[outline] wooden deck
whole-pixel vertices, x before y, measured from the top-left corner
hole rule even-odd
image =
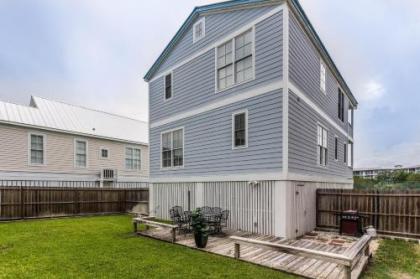
[[[275,251],[244,244],[241,244],[240,255],[240,260],[309,278],[346,278],[345,270],[341,265],[313,258]],[[200,250],[228,257],[234,257],[234,245],[235,241],[228,237],[235,236],[281,244],[285,244],[301,248],[338,254],[343,254],[351,245],[357,241],[357,238],[341,236],[333,233],[323,232],[314,232],[296,240],[285,240],[277,237],[258,235],[242,232],[232,232],[221,236],[210,236],[206,248]],[[172,238],[171,231],[166,228],[156,228],[139,232],[139,234],[168,242],[172,242]],[[196,249],[192,234],[182,235],[177,235],[177,239],[175,243],[181,245]],[[369,259],[366,255],[358,263],[352,271],[351,278],[358,278]]]

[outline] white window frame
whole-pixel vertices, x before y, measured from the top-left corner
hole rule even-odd
[[[131,145],[127,145],[129,146],[125,146],[124,151],[124,169],[127,171],[135,172],[143,170],[142,169],[142,149],[140,147]],[[140,161],[139,168],[127,168],[127,162],[126,164],[127,156],[127,149],[133,149],[133,153],[134,155],[134,150],[139,150],[140,152]]]
[[[327,79],[327,71],[325,63],[324,63],[321,58],[320,63],[320,88],[321,92],[325,94],[326,96]]]
[[[87,139],[77,138],[75,138],[74,141],[74,168],[80,169],[84,169],[88,168],[89,150],[88,141]],[[85,166],[81,166],[77,165],[77,142],[85,142],[86,146],[86,164]]]
[[[163,99],[164,101],[168,101],[172,99],[173,97],[174,92],[173,87],[174,81],[173,83],[174,75],[172,70],[171,72],[164,73],[163,80],[163,85],[164,83],[163,92]],[[166,97],[166,77],[169,75],[171,75],[171,97],[167,98]]]
[[[353,126],[354,118],[354,109],[352,105],[350,104],[349,103],[348,110],[348,124],[351,126]]]
[[[184,127],[179,127],[168,130],[162,131],[160,134],[160,166],[161,170],[170,170],[184,168],[185,164],[185,131]],[[182,166],[174,166],[173,162],[174,162],[173,142],[173,132],[178,131],[178,130],[182,130],[183,145],[182,146],[183,151],[182,154],[183,158],[183,162]],[[162,139],[163,134],[167,134],[165,133],[171,133],[171,151],[172,149],[171,156],[171,166],[169,167],[164,167],[163,165],[162,150],[163,146]]]
[[[193,25],[193,43],[195,43],[199,41],[205,37],[206,35],[205,29],[206,31],[205,24],[205,17],[204,17],[199,20]],[[202,24],[202,33],[201,37],[196,38],[196,27],[200,24]]]
[[[231,126],[232,132],[231,130],[232,136],[232,150],[234,150],[248,148],[248,111],[247,109],[243,109],[245,110],[235,111],[232,115],[232,128]],[[245,114],[245,145],[241,146],[235,146],[235,116],[240,114]]]
[[[347,166],[350,168],[354,167],[353,166],[353,142],[349,140],[347,144]]]
[[[99,158],[103,160],[106,160],[110,158],[110,152],[109,148],[105,147],[100,147],[99,152]],[[103,157],[102,154],[102,150],[107,150],[107,155],[108,155],[107,157]]]
[[[47,154],[46,149],[46,144],[47,138],[46,134],[34,132],[30,132],[29,134],[28,132],[28,165],[31,166],[45,166],[47,165],[46,154]],[[39,136],[43,137],[43,162],[42,164],[36,163],[32,163],[31,156],[31,149],[32,151],[31,144],[31,139],[32,135],[37,136]]]
[[[256,73],[255,66],[255,25],[241,33],[229,38],[222,43],[218,44],[215,48],[215,92],[218,93],[225,91],[241,84],[242,84],[255,80],[255,71]],[[251,31],[252,41],[252,78],[242,81],[238,83],[236,81],[236,77],[235,44],[235,39],[249,31]],[[230,40],[232,43],[232,66],[233,80],[233,84],[225,88],[219,90],[218,77],[218,48],[223,45],[229,42]]]
[[[327,167],[329,162],[328,157],[329,154],[328,149],[328,135],[329,131],[325,126],[320,123],[317,123],[317,131],[316,135],[317,135],[316,139],[317,157],[317,165],[321,167]],[[322,148],[326,149],[326,157],[324,156],[325,165],[320,162],[320,146],[322,146]],[[321,137],[322,145],[319,144],[319,131],[320,127],[322,132]],[[324,145],[323,131],[327,132],[326,133],[326,142]]]

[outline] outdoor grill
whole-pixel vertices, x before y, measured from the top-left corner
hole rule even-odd
[[[362,217],[358,212],[357,210],[349,210],[342,212],[340,215],[340,225],[339,230],[341,235],[342,234],[354,236],[360,236],[363,234],[362,227]]]

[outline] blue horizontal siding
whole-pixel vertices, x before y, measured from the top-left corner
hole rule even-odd
[[[150,165],[152,178],[177,175],[197,176],[232,174],[254,172],[280,172],[282,164],[282,98],[281,89],[271,92],[201,114],[152,129],[150,135]],[[184,142],[184,156],[185,164],[183,168],[177,169],[160,169],[160,139],[161,131],[183,126],[185,135]],[[243,109],[248,109],[248,148],[232,150],[232,113]]]
[[[164,102],[164,77],[159,78],[149,83],[150,109],[150,122],[152,123],[156,121],[184,111],[230,95],[241,94],[243,91],[267,84],[276,80],[282,80],[282,12],[279,12],[256,25],[255,32],[255,80],[247,82],[218,93],[215,92],[215,50],[213,49],[176,69],[173,72],[173,98]],[[206,17],[206,26],[211,25],[211,17],[220,17],[220,15],[210,15]],[[242,25],[248,24],[248,21],[241,21]],[[223,15],[228,18],[230,13]]]
[[[307,104],[290,91],[289,104],[289,172],[313,175],[323,175],[336,176],[346,178],[352,178],[352,171],[344,162],[344,143],[346,143],[346,138],[328,122],[320,116]],[[318,162],[317,147],[317,128],[319,122],[328,129],[328,163],[326,167],[319,166]],[[335,136],[338,136],[338,161],[335,160]]]
[[[348,124],[347,113],[347,109],[349,105],[349,99],[345,96],[345,117],[343,123],[338,117],[338,90],[339,84],[337,80],[328,68],[326,70],[326,94],[321,91],[320,86],[320,61],[321,57],[313,44],[303,29],[294,15],[290,12],[289,22],[290,26],[289,37],[289,70],[290,80],[300,88],[309,98],[329,115],[340,126],[346,131],[348,130],[350,135],[352,135],[352,127]]]

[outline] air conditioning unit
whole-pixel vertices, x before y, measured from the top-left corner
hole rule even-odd
[[[101,181],[115,181],[117,178],[117,171],[113,169],[102,169],[101,172]]]

